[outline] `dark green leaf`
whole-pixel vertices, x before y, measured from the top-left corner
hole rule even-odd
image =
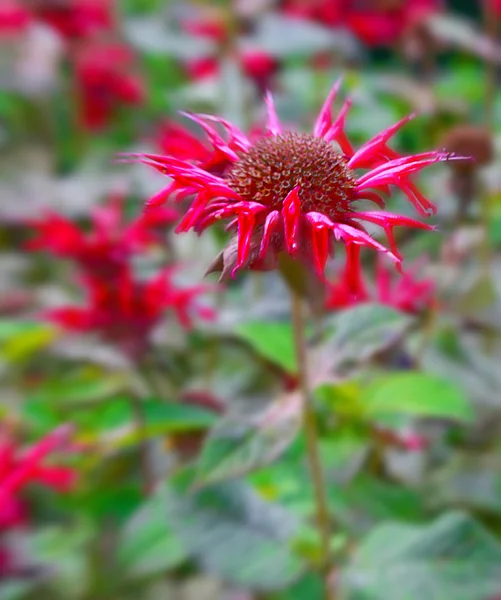
[[[140,578],[164,573],[168,570],[181,564],[187,557],[186,551],[166,523],[165,508],[165,490],[159,490],[136,511],[123,530],[119,540],[117,559],[119,568],[124,571],[127,578]]]
[[[265,502],[247,485],[241,482],[229,482],[205,488],[197,492],[192,491],[192,474],[181,473],[167,486],[166,506],[167,524],[186,548],[205,570],[239,585],[258,590],[270,590],[283,588],[291,583],[302,572],[302,564],[292,553],[288,546],[298,523],[285,509]]]
[[[401,337],[412,321],[408,316],[384,305],[374,304],[362,304],[338,313],[331,321],[335,331],[327,342],[324,353],[332,355],[332,361],[338,364],[348,361],[360,362],[367,359],[375,353],[389,346]]]

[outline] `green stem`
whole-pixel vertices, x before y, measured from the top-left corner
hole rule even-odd
[[[141,399],[136,393],[131,393],[131,407],[133,411],[136,431],[139,439],[138,448],[140,457],[142,482],[143,492],[146,497],[153,492],[155,485],[155,475],[151,459],[150,452],[151,448],[148,439],[145,416]]]
[[[316,418],[308,382],[306,348],[304,333],[304,324],[301,297],[291,289],[292,324],[293,325],[299,384],[303,402],[303,428],[306,439],[307,455],[314,491],[316,511],[316,524],[319,533],[321,545],[321,564],[325,587],[325,600],[335,600],[334,592],[328,580],[330,561],[330,521],[324,477],[318,447],[318,434]]]

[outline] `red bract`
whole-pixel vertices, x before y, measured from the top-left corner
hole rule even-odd
[[[411,314],[416,314],[436,304],[435,292],[437,287],[432,279],[421,279],[416,276],[417,272],[422,266],[418,263],[404,273],[396,276],[382,264],[382,260],[377,262],[374,290],[369,291],[366,284],[360,276],[354,288],[353,279],[346,270],[340,280],[330,287],[326,303],[327,309],[340,309],[356,304],[369,301],[381,303]]]
[[[0,38],[15,36],[25,30],[31,19],[31,15],[29,11],[18,2],[15,0],[2,0],[0,7]]]
[[[213,311],[198,304],[197,297],[208,290],[207,286],[198,286],[184,289],[176,287],[172,279],[173,269],[166,269],[148,281],[136,281],[131,271],[127,266],[113,282],[106,282],[101,279],[89,278],[84,280],[88,296],[88,305],[84,307],[64,307],[50,311],[46,315],[48,319],[70,331],[83,332],[97,332],[109,341],[119,346],[125,353],[133,358],[139,358],[146,350],[150,340],[150,336],[167,309],[173,311],[180,324],[187,329],[191,328],[193,315],[208,319],[213,318]]]
[[[36,5],[38,16],[57,31],[64,37],[71,41],[77,38],[87,37],[94,34],[111,29],[114,25],[114,0],[39,0]]]
[[[315,266],[317,273],[322,277],[327,259],[333,251],[335,240],[345,244],[350,277],[357,282],[359,275],[359,253],[362,245],[382,252],[399,266],[402,259],[397,249],[393,234],[394,227],[401,226],[433,230],[432,226],[411,218],[382,210],[360,210],[357,205],[358,200],[370,200],[383,209],[385,204],[381,193],[387,192],[392,185],[400,188],[422,217],[436,213],[436,208],[417,188],[410,176],[429,165],[450,159],[450,154],[434,151],[403,157],[387,146],[390,138],[413,117],[407,117],[377,135],[357,150],[353,148],[345,133],[345,121],[351,102],[347,100],[335,119],[331,114],[331,106],[340,86],[338,81],[331,91],[316,120],[312,134],[283,131],[275,111],[271,95],[267,95],[268,121],[266,135],[253,142],[233,125],[221,118],[208,115],[190,116],[207,131],[212,146],[226,157],[229,166],[223,176],[212,174],[194,161],[180,160],[174,152],[166,156],[150,154],[128,155],[127,160],[136,160],[154,168],[170,178],[169,186],[150,199],[150,205],[158,205],[171,196],[178,200],[189,197],[195,198],[176,229],[177,233],[192,230],[200,233],[221,220],[229,219],[228,229],[236,232],[234,252],[231,245],[223,258],[223,275],[230,269],[232,275],[241,268],[275,268],[278,253],[283,252]],[[383,227],[389,242],[389,250],[373,238],[364,227],[363,222]],[[228,133],[224,138],[210,123],[215,123]]]
[[[144,248],[158,240],[158,229],[172,222],[178,216],[176,211],[163,209],[150,211],[143,216],[129,223],[124,223],[123,200],[119,195],[110,198],[107,205],[95,208],[92,214],[92,229],[85,233],[71,221],[56,213],[50,213],[43,219],[30,223],[37,235],[27,244],[30,250],[46,250],[56,255],[74,260],[89,274],[111,277],[120,270],[133,253]]]
[[[67,449],[73,429],[67,426],[62,426],[26,450],[21,449],[7,436],[0,437],[0,531],[22,524],[26,519],[26,509],[24,503],[19,497],[19,493],[28,485],[34,483],[49,487],[60,492],[67,492],[72,488],[76,475],[72,469],[44,464],[48,456],[52,453]]]
[[[126,46],[118,44],[97,43],[88,44],[77,54],[75,66],[76,85],[80,103],[81,112],[80,116],[82,125],[86,128],[93,130],[102,128],[110,122],[117,108],[126,105],[132,106],[141,104],[144,99],[145,93],[144,87],[140,78],[131,72],[135,59],[134,53]]]

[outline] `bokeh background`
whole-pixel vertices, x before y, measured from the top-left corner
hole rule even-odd
[[[297,384],[286,290],[277,273],[243,273],[224,284],[204,275],[228,239],[223,229],[200,236],[173,233],[184,207],[172,201],[144,213],[145,202],[167,185],[163,174],[122,160],[119,153],[149,151],[195,161],[207,154],[207,134],[179,111],[219,114],[245,131],[259,132],[266,120],[263,95],[272,90],[281,120],[291,129],[308,131],[334,80],[343,75],[342,96],[353,100],[346,128],[356,146],[413,111],[419,115],[398,132],[391,145],[404,154],[441,148],[475,160],[438,165],[418,177],[422,191],[437,204],[436,231],[397,231],[405,274],[400,276],[389,264],[364,255],[364,295],[352,297],[344,280],[342,251],[328,267],[328,287],[311,299],[312,372],[333,526],[331,579],[338,598],[350,600],[494,600],[501,595],[501,218],[500,133],[501,1],[484,0],[0,0],[0,598],[67,600],[321,600],[317,541],[312,521],[313,503],[295,400]],[[412,217],[412,209],[397,193],[389,202]]]

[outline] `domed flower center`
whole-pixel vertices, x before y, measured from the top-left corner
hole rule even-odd
[[[355,185],[355,180],[343,156],[334,145],[310,134],[285,133],[278,136],[263,138],[250,148],[230,170],[227,177],[228,183],[244,200],[262,203],[271,209],[280,210],[287,194],[297,187],[303,212],[318,211],[331,216],[348,209]]]

